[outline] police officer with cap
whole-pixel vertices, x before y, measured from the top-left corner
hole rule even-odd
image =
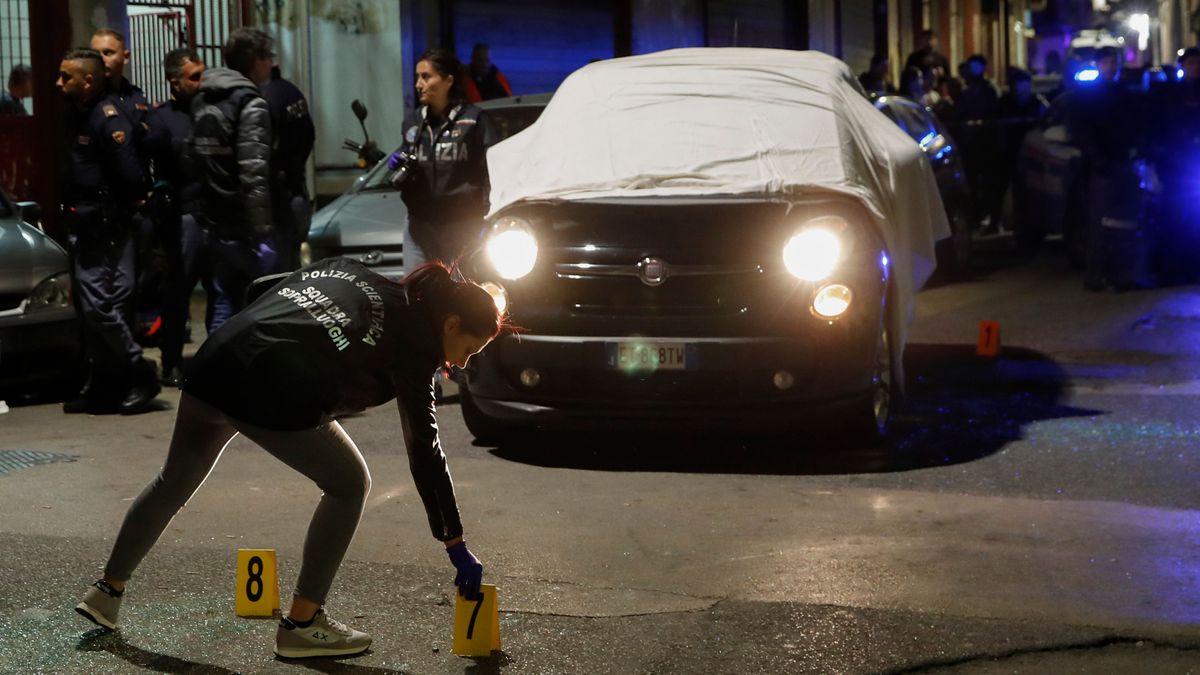
[[[75,49],[63,55],[57,84],[68,101],[64,142],[65,159],[62,179],[63,213],[70,237],[76,306],[82,320],[90,367],[89,382],[79,397],[64,404],[64,412],[135,414],[155,409],[154,398],[159,391],[153,366],[143,358],[141,348],[133,338],[129,317],[134,286],[134,251],[131,213],[146,198],[144,170],[131,141],[134,130],[128,118],[118,110],[116,98],[107,92],[104,64],[100,53],[90,49]]]
[[[191,104],[198,91],[206,66],[193,49],[179,48],[166,53],[164,67],[171,94],[171,100],[156,104],[151,133],[153,163],[157,177],[151,205],[156,227],[167,257],[167,286],[162,310],[163,324],[160,345],[162,356],[162,383],[178,387],[181,382],[182,353],[192,289],[200,282],[207,293],[206,326],[210,327],[215,298],[207,232],[203,225],[202,185],[196,176],[184,169],[183,150],[192,129]]]
[[[315,129],[304,94],[291,82],[281,77],[279,66],[275,64],[271,71],[271,79],[259,89],[269,107],[275,142],[272,154],[272,198],[279,249],[281,271],[294,271],[300,267],[300,246],[306,240],[312,213],[307,187],[306,172],[307,163],[315,142]]]

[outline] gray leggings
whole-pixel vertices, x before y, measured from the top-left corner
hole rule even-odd
[[[146,486],[127,513],[104,571],[117,580],[127,581],[170,522],[208,476],[227,444],[240,432],[280,460],[312,480],[324,491],[308,529],[303,551],[303,559],[295,595],[322,605],[359,522],[371,482],[368,469],[357,447],[337,422],[332,421],[316,428],[302,431],[271,431],[233,419],[203,401],[184,392],[181,397],[167,460],[158,476]]]

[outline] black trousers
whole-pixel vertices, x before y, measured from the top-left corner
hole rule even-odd
[[[91,379],[95,386],[120,390],[127,387],[132,370],[142,360],[142,349],[134,338],[132,327],[134,298],[136,283],[135,240],[129,230],[116,237],[71,236],[73,277],[76,307],[82,320],[86,351],[92,368]]]
[[[192,292],[199,282],[205,290],[207,298],[205,320],[206,328],[211,326],[215,297],[210,246],[207,233],[194,214],[183,214],[179,219],[158,223],[156,230],[166,256],[166,287],[161,310],[162,322],[161,350],[164,375],[176,366],[181,366]]]

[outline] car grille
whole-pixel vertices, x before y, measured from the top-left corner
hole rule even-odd
[[[764,272],[763,266],[755,263],[665,265],[661,277],[647,278],[647,266],[644,261],[631,264],[602,264],[567,262],[556,263],[554,268],[563,306],[568,313],[638,316],[730,316],[744,312],[750,302],[753,288],[761,283]]]

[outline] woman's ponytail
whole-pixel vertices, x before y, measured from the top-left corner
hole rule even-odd
[[[408,291],[410,302],[424,309],[438,327],[451,314],[460,316],[462,329],[471,334],[490,339],[498,335],[506,320],[489,293],[477,284],[469,280],[457,281],[453,279],[449,268],[439,260],[421,265],[406,276],[402,282]]]

